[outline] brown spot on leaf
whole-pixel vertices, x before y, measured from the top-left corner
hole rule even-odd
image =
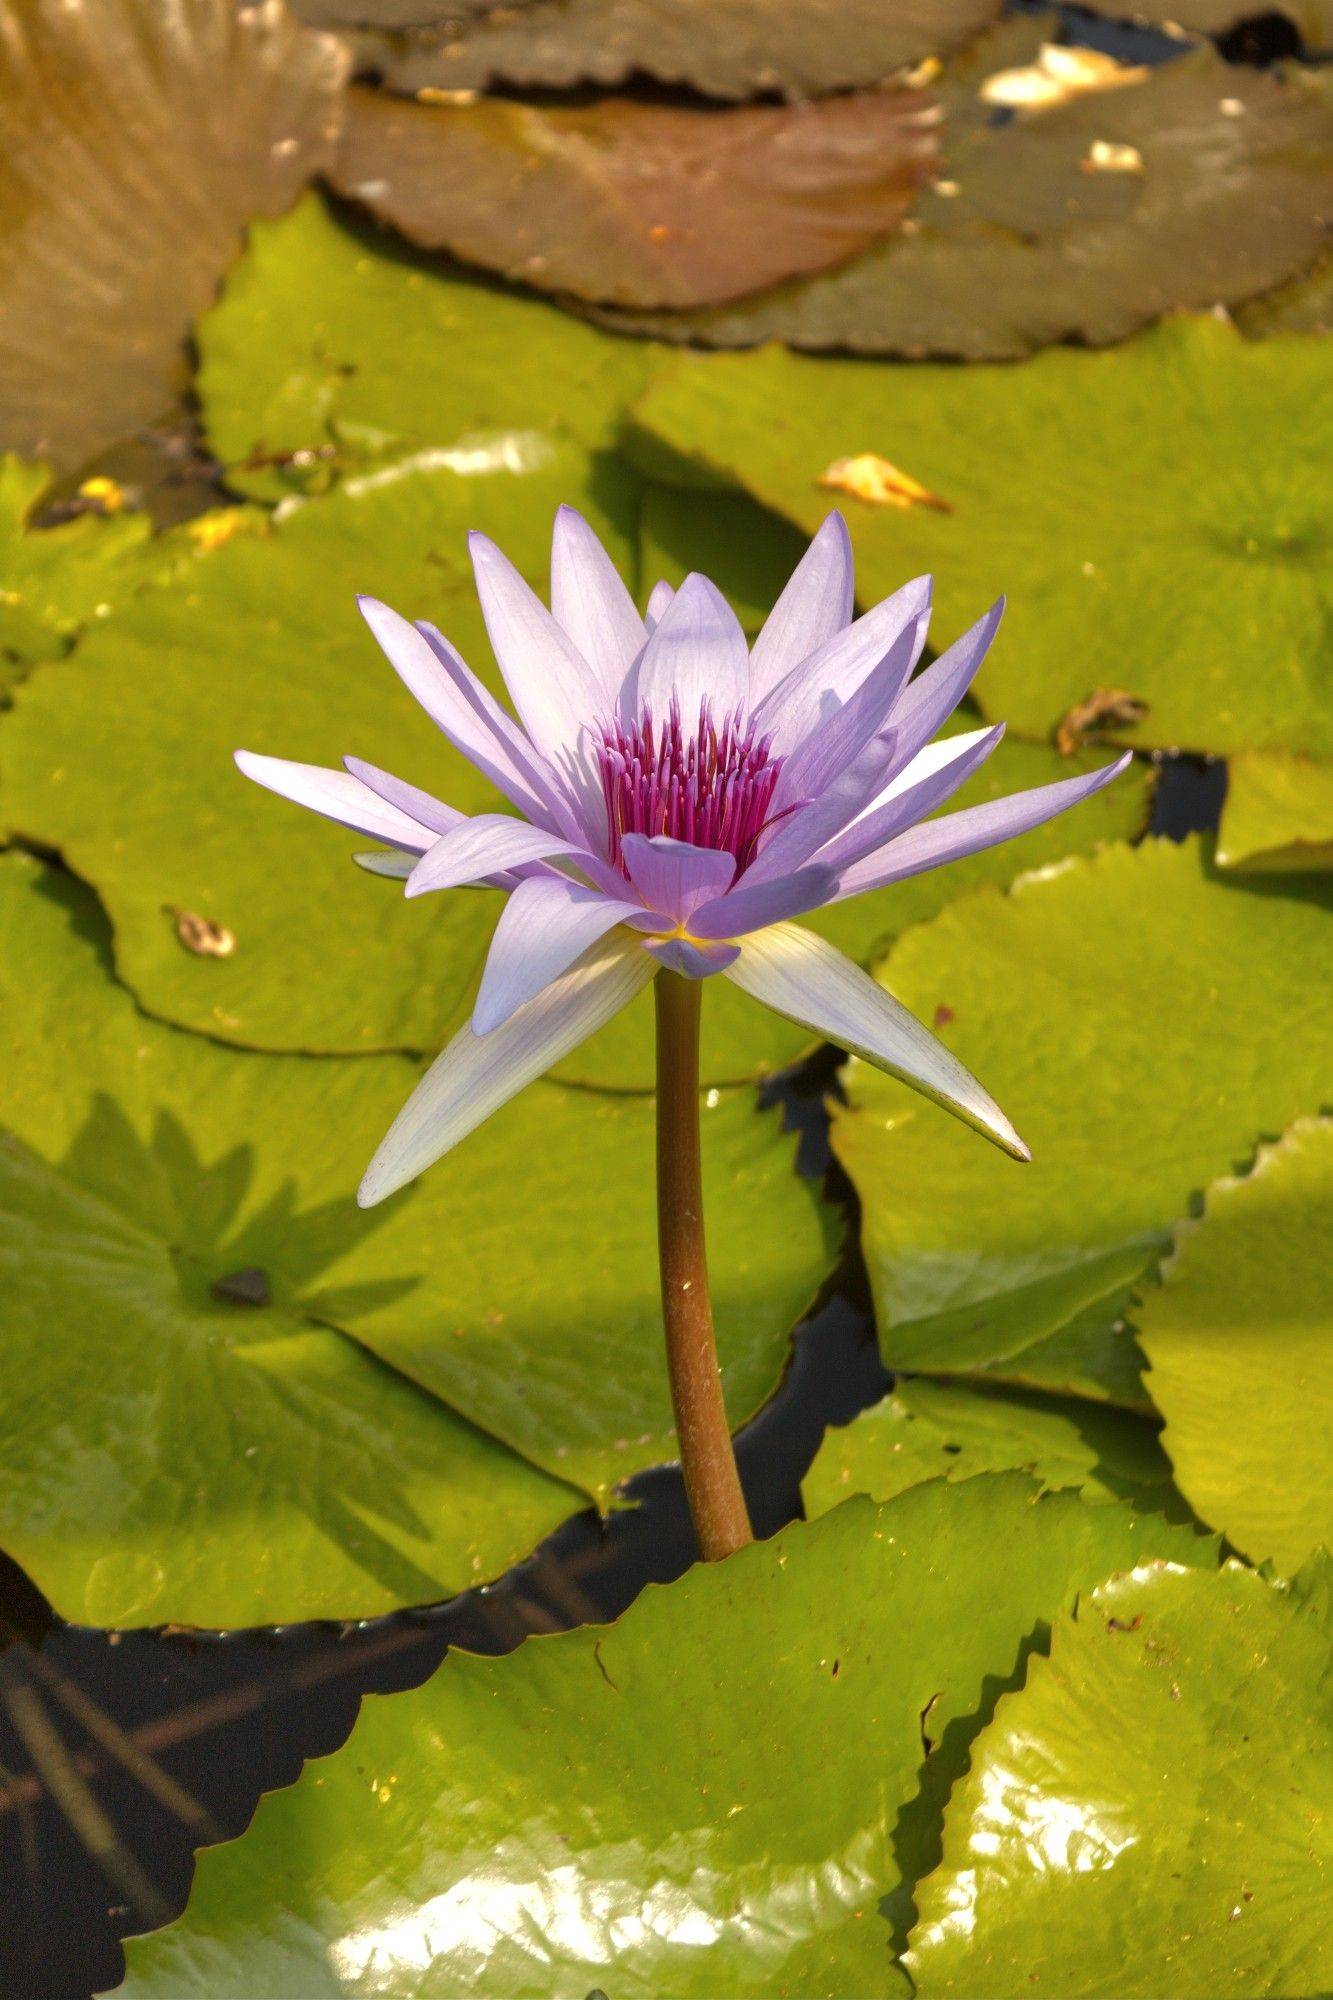
[[[933,1019],[933,1026],[937,1030],[952,1023],[956,1017],[954,1010],[946,1004],[942,1003],[936,1007]]]
[[[214,1296],[231,1303],[254,1307],[262,1307],[271,1304],[271,1290],[266,1272],[258,1267],[249,1267],[216,1279],[211,1288]]]
[[[180,942],[195,955],[216,958],[227,958],[235,952],[237,940],[234,933],[224,925],[191,911],[173,909],[171,913],[176,934]]]
[[[1073,756],[1093,731],[1108,725],[1120,728],[1136,725],[1147,717],[1150,706],[1144,699],[1122,689],[1100,688],[1093,691],[1068,711],[1056,731],[1056,745],[1062,756]]]
[[[821,488],[845,492],[872,506],[885,506],[903,510],[923,506],[945,513],[953,513],[952,505],[886,459],[874,453],[867,452],[835,459],[819,477],[817,483]]]

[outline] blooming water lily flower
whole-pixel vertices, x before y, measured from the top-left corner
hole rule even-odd
[[[266,787],[378,841],[390,851],[358,858],[378,873],[404,877],[408,897],[479,883],[507,891],[471,1018],[428,1072],[374,1156],[358,1196],[368,1206],[406,1183],[630,1002],[662,967],[695,981],[722,975],[765,1004],[912,1085],[1023,1160],[1028,1151],[1001,1109],[944,1046],[861,968],[794,920],[810,911],[985,849],[1036,826],[1102,788],[1129,760],[941,817],[931,817],[997,747],[1003,724],[933,740],[966,692],[1001,620],[1002,600],[917,676],[930,610],[930,579],[918,579],[855,618],[852,551],[841,515],[827,517],[751,648],[721,592],[701,574],[654,587],[643,617],[591,527],[567,506],[554,523],[550,611],[492,542],[478,533],[469,540],[486,627],[517,718],[501,706],[436,628],[363,598],[360,609],[394,669],[443,733],[516,808],[468,816],[353,756],[337,771],[240,751],[239,768]]]

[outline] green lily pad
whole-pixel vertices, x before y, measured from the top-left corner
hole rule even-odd
[[[413,1078],[403,1059],[334,1064],[229,1055],[206,1041],[146,1022],[107,971],[104,925],[87,891],[23,854],[0,856],[4,1052],[0,1079],[0,1205],[0,1274],[7,1330],[0,1351],[0,1541],[67,1619],[117,1626],[173,1622],[224,1627],[312,1618],[359,1618],[446,1596],[500,1573],[580,1505],[580,1496],[329,1328],[328,1284],[376,1238],[351,1199],[356,1162]],[[341,1294],[350,1315],[383,1296],[413,1295],[427,1317],[443,1303],[391,1230],[374,1275]]]
[[[922,2000],[944,1995],[1029,1996],[1036,1987],[1073,1996],[1125,1995],[1127,2000],[1212,2000],[1224,1993],[1297,1999],[1333,1988],[1333,1944],[1326,1919],[1333,1859],[1328,1803],[1332,1781],[1329,1566],[1325,1558],[1287,1592],[1233,1565],[1219,1573],[1158,1568],[1113,1580],[1056,1623],[1050,1657],[1031,1660],[1025,1689],[1002,1700],[948,1806],[943,1865],[919,1890],[921,1917],[907,1961]]]
[[[217,1317],[210,1287],[246,1271],[263,1270],[275,1309],[351,1333],[403,1377],[412,1377],[488,1433],[608,1506],[613,1487],[632,1472],[675,1455],[661,1332],[653,1187],[653,1107],[650,1101],[535,1084],[412,1188],[374,1212],[357,1210],[353,1195],[363,1167],[421,1072],[397,1055],[340,1060],[244,1056],[144,1019],[105,968],[106,926],[87,892],[15,854],[0,867],[6,925],[0,1012],[10,1044],[0,1071],[0,1120],[52,1167],[185,1261],[188,1297]],[[835,1256],[836,1215],[793,1170],[794,1142],[745,1093],[714,1093],[702,1117],[711,1265],[725,1392],[737,1425],[771,1395],[787,1362],[791,1329]],[[230,1305],[226,1326],[268,1323]],[[89,1400],[90,1422],[102,1407],[100,1386]]]
[[[839,0],[836,6],[809,4],[809,0],[522,0],[518,8],[461,7],[452,0],[392,0],[392,18],[384,19],[383,0],[352,6],[352,0],[332,0],[344,21],[350,8],[371,31],[353,36],[358,64],[404,92],[430,87],[484,89],[498,83],[547,88],[581,83],[620,84],[638,74],[693,87],[708,96],[734,101],[776,91],[796,100],[878,83],[894,71],[960,47],[996,16],[995,0],[911,0],[887,9],[875,0]],[[324,23],[331,0],[299,0],[296,11]]]
[[[1185,1562],[1210,1559],[1197,1537],[1065,1494],[1036,1499],[1029,1481],[1013,1476],[920,1488],[879,1509],[859,1501],[641,1597],[615,1626],[532,1641],[502,1662],[453,1654],[432,1681],[408,1695],[368,1699],[348,1745],[262,1804],[247,1836],[201,1856],[189,1908],[177,1925],[130,1946],[125,1999],[243,1996],[581,1994],[598,1985],[626,2000],[685,1995],[907,1993],[875,1906],[898,1879],[894,1820],[919,1786],[923,1709],[934,1727],[974,1714],[1071,1595],[1121,1565],[1168,1553]]]
[[[139,598],[66,661],[40,669],[24,684],[3,724],[3,814],[10,828],[59,852],[100,894],[115,927],[117,969],[150,1013],[243,1046],[350,1053],[391,1048],[436,1051],[465,1016],[501,898],[492,891],[464,892],[405,905],[399,889],[352,867],[350,856],[368,844],[244,781],[231,761],[237,746],[332,766],[353,752],[471,811],[499,802],[488,784],[448,746],[384,661],[353,603],[359,589],[440,624],[480,672],[494,677],[466,558],[466,530],[485,527],[527,575],[544,586],[552,515],[562,499],[585,506],[622,564],[630,565],[635,511],[629,484],[613,463],[593,466],[577,446],[546,436],[508,435],[348,481],[334,496],[296,508],[268,534],[238,534],[193,566],[181,586]],[[181,911],[224,926],[235,941],[230,956],[198,956],[180,941]]]
[[[1197,843],[1149,842],[1134,850],[1116,847],[1020,879],[1007,896],[981,891],[902,937],[878,974],[922,1020],[941,1019],[941,1038],[985,1080],[1032,1148],[1032,1165],[999,1163],[900,1086],[859,1064],[847,1072],[850,1109],[834,1108],[833,1146],[862,1198],[863,1234],[886,1359],[893,1368],[951,1375],[978,1373],[1022,1383],[1032,1347],[1065,1328],[1080,1334],[1079,1368],[1046,1386],[1086,1393],[1094,1330],[1109,1338],[1122,1321],[1129,1290],[1151,1272],[1170,1245],[1172,1226],[1210,1179],[1248,1164],[1257,1142],[1328,1099],[1333,1082],[1333,1016],[1325,1003],[1333,968],[1330,893],[1312,877],[1238,886],[1217,875]]]
[[[1171,1464],[1158,1442],[1158,1426],[1139,1416],[1078,1401],[1059,1400],[1017,1390],[903,1378],[886,1397],[842,1427],[829,1430],[801,1486],[807,1518],[813,1518],[857,1493],[882,1501],[932,1478],[969,1479],[980,1473],[1016,1469],[1031,1473],[1046,1491],[1075,1487],[1090,1501],[1129,1500],[1142,1509],[1189,1517],[1173,1488]]]
[[[268,499],[397,450],[454,445],[474,432],[549,431],[559,425],[591,446],[614,442],[626,404],[644,387],[653,354],[581,324],[552,304],[510,292],[415,252],[381,232],[336,219],[323,201],[311,195],[281,222],[254,226],[247,254],[232,271],[220,304],[199,323],[199,389],[208,443],[237,490]]]
[[[1250,1175],[1216,1181],[1207,1193],[1203,1221],[1183,1224],[1161,1288],[1148,1293],[1135,1319],[1150,1366],[1148,1386],[1167,1423],[1163,1441],[1180,1485],[1200,1514],[1252,1561],[1270,1559],[1290,1575],[1319,1544],[1333,1540],[1333,1383],[1328,1365],[1333,1326],[1333,1123],[1303,1119],[1277,1145],[1261,1149]]]
[[[1333,868],[1333,760],[1321,760],[1275,751],[1241,751],[1229,761],[1227,792],[1218,841],[1218,865],[1248,872]]]
[[[1304,270],[1325,246],[1324,222],[1333,188],[1333,144],[1328,101],[1319,79],[1233,68],[1212,47],[1198,47],[1154,68],[1124,69],[1124,87],[1087,89],[1051,107],[1033,106],[1004,119],[984,94],[999,74],[1029,70],[1043,43],[1059,39],[1059,17],[1022,15],[1002,24],[959,57],[933,87],[943,109],[946,174],[916,205],[909,225],[824,274],[793,278],[735,303],[670,313],[598,312],[603,324],[723,348],[776,339],[798,348],[984,360],[1017,359],[1057,340],[1113,343],[1168,312],[1250,299]]]
[[[641,604],[659,578],[678,588],[690,571],[702,571],[718,585],[752,639],[758,632],[808,545],[806,537],[786,520],[764,508],[734,488],[711,491],[655,482],[644,485],[640,508],[639,574]]]
[[[1079,807],[1012,842],[872,893],[808,913],[800,922],[866,965],[901,932],[936,915],[952,898],[984,882],[1006,885],[1024,870],[1045,866],[1104,841],[1133,837],[1147,822],[1153,778],[1148,765],[1136,765],[1114,784]],[[806,1030],[759,1005],[725,979],[707,981],[702,1008],[701,1075],[713,1084],[739,1081],[791,1065],[816,1044]],[[651,992],[646,992],[558,1066],[554,1073],[566,1081],[647,1091],[654,1087],[654,1030]],[[1007,739],[947,807],[950,811],[1062,778],[1105,762],[1105,753],[1081,752],[1071,762],[1045,746]],[[975,727],[974,719],[960,717],[953,728]]]
[[[870,452],[883,456],[953,508],[875,506],[852,500],[847,511],[863,594],[871,602],[913,574],[932,569],[937,578],[936,630],[960,632],[1003,590],[1010,596],[1006,624],[977,682],[984,712],[1031,737],[1049,737],[1066,713],[1100,689],[1124,690],[1148,705],[1141,722],[1109,726],[1117,741],[1219,752],[1275,747],[1333,756],[1333,658],[1326,641],[1333,605],[1333,459],[1325,393],[1327,353],[1320,341],[1291,334],[1253,343],[1217,317],[1180,317],[1106,353],[1051,348],[1023,368],[886,367],[796,356],[774,347],[742,356],[688,356],[650,388],[636,415],[658,444],[728,475],[760,501],[812,533],[831,501],[818,482],[836,458]]]
[[[0,47],[0,135],[7,171],[0,213],[0,435],[7,447],[67,469],[161,415],[188,379],[186,344],[192,319],[209,304],[251,217],[281,215],[330,156],[347,62],[339,42],[303,28],[283,11],[208,0],[187,10],[108,0],[16,6],[9,0]]]
[[[353,89],[332,178],[334,187],[413,240],[547,291],[634,306],[692,307],[737,298],[795,274],[827,269],[898,226],[936,162],[938,113],[922,91],[874,89],[800,106],[748,105],[722,110],[605,97],[585,105],[544,106],[490,98],[444,105],[398,100],[380,89]]]

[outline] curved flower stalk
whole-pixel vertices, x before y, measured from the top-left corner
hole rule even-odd
[[[915,580],[857,619],[850,542],[840,515],[828,516],[751,648],[721,593],[702,575],[655,587],[643,617],[587,522],[565,507],[555,519],[549,611],[487,537],[474,534],[470,546],[486,627],[516,714],[501,707],[436,628],[363,598],[360,608],[391,664],[445,735],[514,808],[469,817],[354,757],[337,771],[238,752],[240,769],[266,787],[385,844],[362,864],[405,880],[408,897],[479,883],[507,891],[471,1018],[425,1076],[372,1159],[357,1198],[369,1206],[401,1187],[606,1022],[659,972],[659,1130],[677,1135],[658,1151],[664,1287],[674,1388],[689,1347],[696,1388],[710,1361],[714,1388],[694,1413],[714,1443],[721,1405],[697,1209],[697,1037],[700,982],[716,976],[915,1087],[1021,1160],[1028,1151],[999,1106],[947,1049],[860,968],[794,920],[812,910],[982,850],[1038,825],[1107,784],[1129,761],[948,815],[932,817],[999,744],[1002,724],[933,741],[966,692],[999,624],[1003,600],[916,677],[930,610],[930,579]],[[707,1554],[749,1538],[723,1415],[719,1418],[733,1489],[730,1522],[700,1528]],[[678,1426],[690,1485],[690,1448],[678,1392]]]

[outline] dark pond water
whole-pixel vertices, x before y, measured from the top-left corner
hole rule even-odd
[[[115,1985],[122,1971],[119,1938],[170,1918],[185,1905],[196,1846],[240,1832],[262,1792],[294,1781],[304,1759],[331,1751],[347,1738],[363,1693],[401,1691],[426,1679],[451,1645],[492,1655],[510,1650],[529,1634],[618,1616],[648,1582],[673,1580],[696,1558],[679,1473],[664,1467],[631,1483],[636,1508],[601,1524],[591,1512],[576,1518],[500,1582],[437,1607],[348,1627],[308,1625],[211,1637],[171,1631],[112,1634],[60,1624],[19,1570],[0,1571],[0,2000],[79,2000]],[[849,1249],[815,1309],[795,1334],[792,1362],[779,1394],[739,1438],[739,1460],[756,1530],[766,1537],[800,1514],[800,1482],[828,1425],[844,1423],[883,1394],[890,1381],[879,1360],[858,1239],[855,1195],[829,1154],[823,1095],[834,1083],[836,1052],[828,1051],[765,1088],[799,1136],[798,1166],[847,1209]],[[1227,781],[1222,764],[1178,757],[1162,763],[1152,831],[1175,838],[1216,826]]]

